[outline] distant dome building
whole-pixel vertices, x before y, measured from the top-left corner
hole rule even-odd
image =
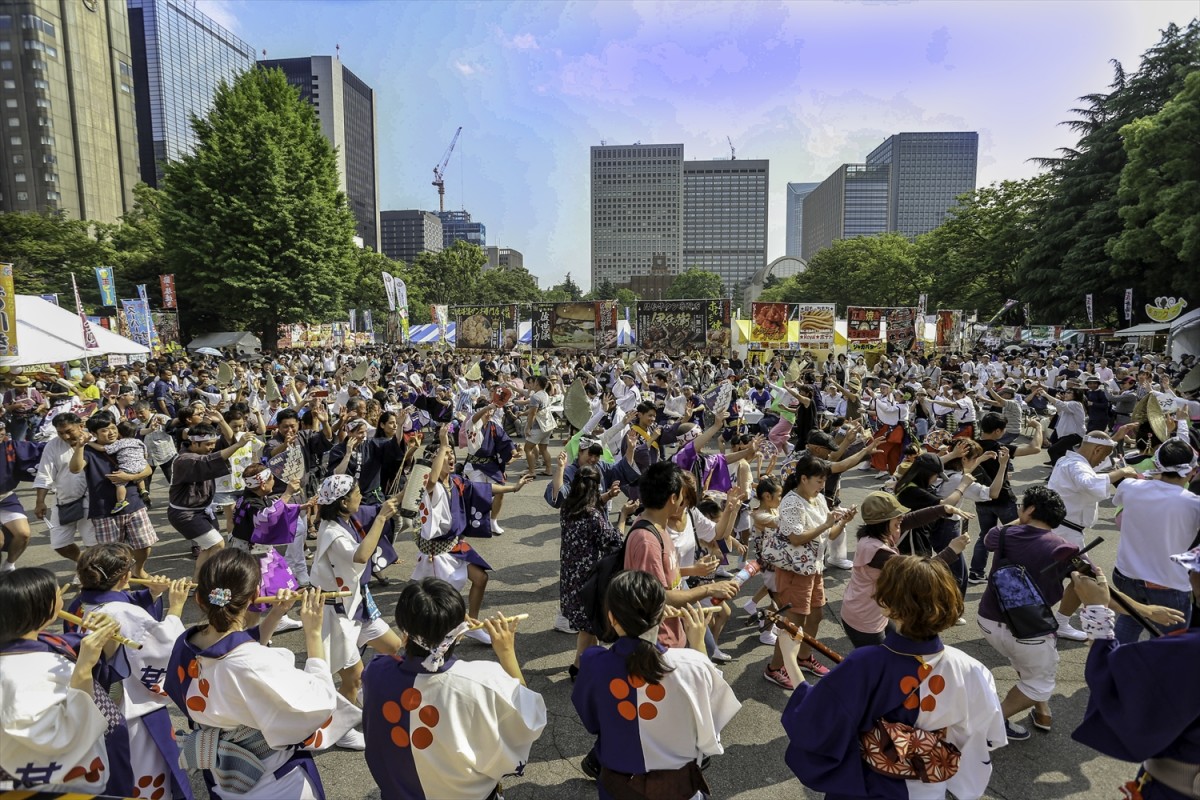
[[[744,291],[743,300],[743,305],[747,312],[751,303],[757,301],[763,290],[765,282],[769,276],[773,275],[781,280],[803,273],[807,268],[807,263],[804,259],[794,256],[785,255],[776,259],[754,274]]]

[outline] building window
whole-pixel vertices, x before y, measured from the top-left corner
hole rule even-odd
[[[14,98],[10,98],[6,100],[5,104],[7,108],[16,108],[18,104],[17,100]]]
[[[16,172],[18,173],[14,173],[14,181],[20,183],[26,182],[26,177],[25,173],[21,172]]]
[[[11,51],[11,42],[4,40],[0,40],[0,51]]]
[[[11,136],[10,139],[10,144],[13,146],[22,146],[22,138],[19,136]]]
[[[16,117],[8,117],[8,123],[9,127],[17,127],[20,123],[20,119]]]
[[[28,201],[28,192],[17,192],[16,195],[17,200],[23,202]]]
[[[7,79],[3,81],[3,85],[6,90],[15,90],[15,80]]]
[[[0,69],[7,70],[12,70],[13,66],[13,62],[10,60],[0,60]]]

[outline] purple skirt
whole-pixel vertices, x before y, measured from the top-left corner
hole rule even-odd
[[[465,541],[460,539],[459,541],[450,552],[453,557],[461,561],[475,565],[486,571],[491,571],[492,567]]]

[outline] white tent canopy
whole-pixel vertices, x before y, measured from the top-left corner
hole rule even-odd
[[[78,315],[36,296],[16,294],[18,356],[0,358],[0,366],[19,366],[53,363],[113,354],[148,355],[150,350],[146,347],[97,325],[91,326],[99,347],[88,351],[84,345],[82,326]]]

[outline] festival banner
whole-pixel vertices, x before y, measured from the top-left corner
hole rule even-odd
[[[408,302],[406,285],[404,281],[398,278],[393,278],[392,280],[396,301],[396,310],[398,314],[400,325],[401,342],[407,342],[409,337],[409,327],[410,323]]]
[[[13,357],[18,355],[17,319],[13,264],[9,263],[0,263],[0,301],[2,305],[0,312],[0,356],[7,357]]]
[[[177,309],[177,301],[175,287],[175,274],[164,274],[160,276],[160,284],[162,299],[162,309]]]
[[[1170,322],[1177,318],[1188,304],[1186,299],[1181,298],[1161,296],[1156,298],[1154,305],[1147,303],[1145,309],[1148,316],[1155,322],[1161,323]]]
[[[1094,325],[1093,312],[1094,311],[1093,304],[1093,295],[1090,293],[1085,296],[1086,313],[1088,320],[1089,326]]]
[[[178,313],[173,311],[151,312],[151,318],[157,337],[159,345],[165,352],[171,352],[181,349],[178,321]]]
[[[708,300],[707,331],[706,335],[707,347],[706,352],[710,355],[727,355],[731,347],[732,330],[731,325],[731,308],[732,302],[729,298]]]
[[[1018,305],[1018,301],[1013,299],[1007,299],[1001,309],[989,320],[989,324],[995,321],[1007,312]]]
[[[439,343],[447,343],[447,331],[449,319],[449,306],[444,304],[430,304],[431,321],[438,326],[439,337],[438,338]]]
[[[847,339],[852,344],[857,341],[877,341],[882,339],[882,320],[886,309],[859,307],[852,306],[847,308]]]
[[[533,303],[532,328],[532,346],[536,349],[565,349],[593,351],[614,348],[617,342],[617,322],[616,305],[614,301],[572,303]]]
[[[50,294],[43,294],[39,296],[47,302],[54,304],[56,306],[60,305],[59,301],[59,297],[58,293],[54,293]]]
[[[71,278],[77,313],[80,318],[85,349],[89,350],[94,349],[98,349],[99,345],[82,306],[76,280],[74,273],[72,273]]]
[[[914,346],[916,333],[916,309],[912,307],[897,307],[884,310],[887,323],[887,343],[902,351],[908,351]]]
[[[124,323],[127,337],[153,350],[153,342],[151,328],[151,321],[145,305],[140,299],[121,299],[121,305],[123,312]]]
[[[798,349],[808,349],[829,350],[833,348],[834,342],[834,328],[835,304],[798,304],[798,327],[799,331],[797,341]]]
[[[150,346],[154,354],[157,355],[161,346],[151,314],[150,305],[145,284],[143,284],[136,287],[141,305],[141,309],[145,318],[145,325],[149,332]]]
[[[373,321],[371,309],[363,309],[363,326],[364,332],[373,333]]]
[[[639,301],[637,308],[637,337],[647,350],[662,350],[671,355],[678,355],[707,347],[709,300],[681,300]]]
[[[101,305],[115,307],[117,304],[115,288],[114,268],[110,266],[96,267],[95,272],[100,294],[101,301]]]
[[[961,321],[961,311],[951,310],[936,310],[935,346],[940,349],[958,349],[959,332]]]
[[[1132,322],[1133,308],[1133,289],[1128,287],[1125,291],[1124,300],[1124,317],[1127,323]]]
[[[490,305],[457,305],[451,307],[451,316],[455,322],[455,347],[462,349],[487,350],[510,350],[516,346],[518,334],[518,306],[514,304],[492,304]]]
[[[751,309],[750,341],[754,343],[766,344],[777,348],[788,341],[788,332],[789,312],[792,308],[790,304],[784,303],[765,303],[753,302]]]
[[[356,332],[357,328],[357,309],[351,308],[348,315],[349,321],[349,332],[352,333]]]
[[[396,289],[393,276],[386,272],[382,272],[381,275],[384,286],[388,304],[389,311],[396,311]]]

